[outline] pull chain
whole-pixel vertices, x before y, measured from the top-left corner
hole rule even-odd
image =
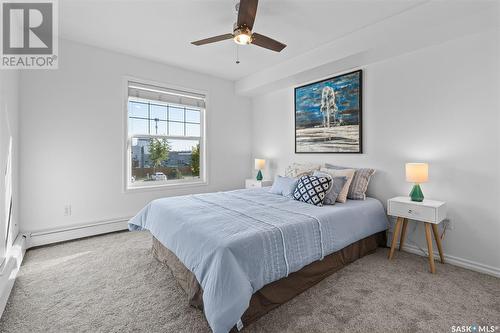
[[[239,45],[236,45],[236,64],[240,64],[239,55]]]

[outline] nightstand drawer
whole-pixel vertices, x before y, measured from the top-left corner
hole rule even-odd
[[[431,222],[436,222],[436,209],[432,207],[428,207],[419,205],[414,205],[405,203],[390,201],[388,211],[389,215],[403,217],[422,221]]]

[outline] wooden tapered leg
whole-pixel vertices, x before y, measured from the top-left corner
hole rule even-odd
[[[404,245],[404,243],[406,235],[407,229],[408,219],[404,218],[403,220],[403,224],[401,234],[399,247],[399,251],[401,251]]]
[[[404,218],[398,217],[396,221],[395,228],[394,226],[393,234],[392,238],[391,247],[388,258],[390,259],[388,260],[392,259],[396,244],[399,233],[400,226],[403,219]]]
[[[440,254],[441,263],[445,264],[444,263],[444,258],[441,241],[439,234],[438,228],[437,224],[432,224],[432,228],[434,236],[438,248],[439,256]]]
[[[430,224],[429,223],[425,223],[425,231],[428,249],[428,253],[429,259],[430,269],[431,273],[435,273],[434,256],[432,247],[431,228]]]

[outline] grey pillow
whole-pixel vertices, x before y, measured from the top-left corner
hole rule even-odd
[[[278,194],[287,197],[291,198],[296,187],[298,182],[298,179],[289,177],[284,177],[277,175],[279,176],[276,176],[272,186],[269,192],[273,194]]]
[[[326,195],[323,201],[323,204],[328,205],[334,205],[336,201],[338,196],[345,184],[347,180],[347,177],[332,177],[328,174],[323,172],[317,171],[315,171],[313,175],[319,177],[327,177],[331,179],[332,183],[329,190]]]
[[[352,181],[349,188],[348,194],[347,198],[354,200],[366,200],[366,193],[371,177],[375,173],[375,169],[367,168],[361,168],[359,169],[333,165],[326,163],[325,166],[326,168],[335,169],[355,169],[355,173]]]

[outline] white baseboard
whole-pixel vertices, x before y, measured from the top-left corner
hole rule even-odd
[[[27,249],[34,247],[60,242],[81,238],[128,229],[128,222],[131,218],[128,217],[109,220],[105,220],[85,225],[80,225],[66,228],[49,230],[29,233],[26,234],[27,242]]]
[[[0,317],[2,315],[8,300],[10,294],[14,284],[15,279],[20,268],[26,249],[26,239],[24,235],[19,234],[15,240],[13,245],[9,250],[0,271]]]
[[[444,254],[445,263],[453,265],[471,270],[490,275],[497,277],[500,277],[500,269],[498,268],[476,262],[466,259]],[[424,249],[420,249],[420,248],[414,245],[408,244],[403,245],[403,251],[422,256],[428,256],[428,252]],[[440,260],[439,255],[436,250],[434,254],[435,260]],[[399,241],[397,244],[397,248],[399,248]]]

